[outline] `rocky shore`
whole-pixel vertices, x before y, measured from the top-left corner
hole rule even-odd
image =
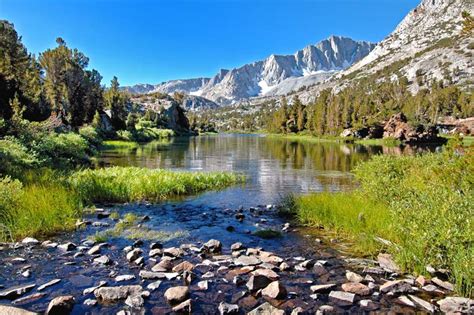
[[[164,244],[147,240],[108,241],[99,243],[86,239],[76,243],[62,239],[57,241],[39,241],[33,238],[25,238],[22,242],[2,244],[0,250],[2,265],[1,274],[5,276],[0,283],[0,314],[84,314],[146,314],[188,313],[211,314],[309,314],[378,312],[415,313],[474,313],[474,300],[452,296],[453,285],[447,281],[446,271],[430,269],[431,279],[402,274],[388,254],[379,254],[377,261],[349,258],[330,250],[321,250],[302,256],[295,247],[294,256],[279,250],[254,247],[239,241],[237,232],[234,242],[228,245],[214,238],[204,242]],[[227,215],[236,221],[259,217],[261,222],[266,209],[229,210]],[[82,224],[101,229],[111,223],[101,211],[94,222],[83,221]],[[283,233],[293,234],[296,230],[287,223],[279,227]],[[311,240],[324,248],[321,240]]]

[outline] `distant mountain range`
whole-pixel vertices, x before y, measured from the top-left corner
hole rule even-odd
[[[157,85],[145,84],[140,84],[123,88],[134,94],[141,94],[155,92],[168,93],[180,92],[194,96],[198,96],[212,101],[220,105],[226,105],[257,96],[278,96],[325,80],[336,73],[346,69],[369,54],[376,45],[365,41],[356,41],[349,38],[337,36],[332,36],[314,45],[310,45],[292,55],[272,55],[264,60],[255,62],[229,70],[222,69],[213,78],[199,78],[168,81]]]

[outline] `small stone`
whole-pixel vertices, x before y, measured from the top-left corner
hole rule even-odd
[[[180,249],[175,247],[171,247],[163,250],[163,254],[166,256],[173,257],[177,258],[183,255],[184,253],[184,251]]]
[[[329,300],[338,305],[344,306],[353,304],[355,299],[355,294],[341,291],[331,291],[329,295]]]
[[[234,315],[239,314],[239,306],[235,304],[230,304],[222,302],[221,302],[218,307],[218,308],[220,315]]]
[[[66,242],[68,243],[62,244],[57,246],[57,248],[65,252],[71,251],[76,249],[77,247],[74,243],[70,242]]]
[[[137,248],[143,246],[144,242],[141,240],[136,240],[132,245],[133,248]]]
[[[134,261],[134,265],[135,264],[140,266],[144,264],[144,259],[146,259],[142,256],[138,258]]]
[[[286,311],[276,308],[269,303],[267,302],[264,303],[253,310],[246,314],[249,315],[284,315]]]
[[[417,277],[415,281],[418,285],[422,287],[426,285],[428,282],[424,276],[421,275]]]
[[[74,297],[69,295],[70,296],[60,296],[53,299],[49,304],[47,309],[45,313],[45,315],[65,315],[70,313],[74,307],[75,301]]]
[[[97,300],[93,299],[86,299],[83,303],[84,305],[89,306],[95,306],[97,304]]]
[[[263,276],[273,281],[275,281],[279,279],[280,277],[278,274],[273,271],[269,269],[258,269],[254,271],[251,273],[255,276]]]
[[[162,255],[163,252],[162,249],[156,248],[158,249],[154,249],[150,250],[149,255],[149,257],[154,257]]]
[[[430,303],[424,300],[413,295],[409,295],[409,297],[414,303],[428,312],[433,313],[436,311],[436,307]]]
[[[31,272],[29,269],[21,273],[22,276],[26,278],[29,278],[31,276]]]
[[[103,256],[98,257],[93,260],[94,262],[100,264],[107,265],[111,264],[111,261],[109,257],[105,255],[101,255]]]
[[[432,278],[431,281],[438,286],[446,290],[450,291],[454,291],[454,285],[446,281],[442,281],[442,280],[436,277],[434,278]]]
[[[360,307],[364,310],[368,311],[372,311],[378,309],[378,307],[372,300],[364,299],[365,300],[360,300],[359,303]]]
[[[184,286],[178,286],[176,287],[172,287],[166,290],[164,296],[168,302],[168,303],[173,304],[177,304],[182,302],[186,300],[189,296],[189,291],[188,287]]]
[[[319,277],[324,275],[328,273],[327,269],[325,267],[318,263],[315,263],[312,269],[315,275]]]
[[[322,293],[330,291],[332,288],[336,287],[336,284],[322,284],[318,285],[314,285],[310,287],[310,288],[313,293]]]
[[[206,280],[204,281],[199,281],[197,284],[199,290],[204,291],[208,290],[208,281]]]
[[[286,297],[287,293],[286,288],[278,281],[274,281],[262,290],[262,295],[268,297],[272,299],[282,299]]]
[[[142,296],[138,295],[134,295],[132,296],[128,296],[125,301],[125,304],[133,308],[140,308],[144,306],[144,300]]]
[[[155,249],[162,249],[163,247],[163,245],[162,244],[157,242],[154,242],[150,244],[150,250]]]
[[[416,306],[407,296],[403,295],[399,297],[398,296],[397,302],[403,305],[415,308]]]
[[[41,291],[60,282],[62,280],[60,279],[54,279],[42,285],[37,288],[37,291]]]
[[[252,275],[249,279],[246,285],[250,292],[251,291],[256,291],[264,288],[272,282],[273,281],[265,276],[259,275],[255,275],[257,276]]]
[[[191,314],[192,312],[192,303],[191,299],[189,299],[179,304],[172,308],[172,311],[178,314],[185,314],[183,313]]]
[[[89,255],[95,255],[100,253],[102,247],[107,246],[107,244],[105,243],[100,243],[102,244],[98,244],[89,249],[87,253]]]
[[[237,266],[253,266],[261,264],[261,260],[254,256],[241,256],[234,260],[234,264]]]
[[[222,248],[222,244],[220,241],[213,239],[211,239],[203,245],[204,249],[209,252],[212,253],[216,253],[220,252]]]
[[[346,283],[342,284],[342,287],[343,291],[353,293],[359,295],[365,296],[370,294],[370,289],[365,285],[360,283],[348,282],[350,283]]]
[[[132,280],[136,278],[135,275],[120,275],[115,277],[115,281],[118,282],[128,281]]]
[[[359,283],[363,281],[365,279],[362,276],[356,273],[350,271],[346,271],[346,277],[348,281],[355,283]]]
[[[107,284],[106,281],[100,281],[98,285],[96,286],[84,289],[83,294],[84,295],[86,295],[92,293],[97,289],[106,285]]]
[[[201,276],[201,278],[206,279],[214,278],[215,276],[216,275],[212,272],[206,272],[205,274]]]
[[[235,243],[231,245],[231,249],[232,251],[236,251],[243,250],[244,248],[243,244],[240,242],[236,242],[238,243]]]
[[[329,314],[335,313],[334,312],[334,307],[330,305],[321,305],[316,313],[316,315]]]
[[[135,260],[139,258],[143,251],[141,249],[137,248],[134,249],[127,253],[126,257],[129,262],[135,261]]]
[[[382,285],[380,287],[380,292],[385,293],[391,292],[394,293],[403,293],[412,292],[413,290],[410,284],[408,283],[403,280],[395,280],[391,281],[388,281]]]
[[[147,285],[147,289],[152,290],[150,291],[154,291],[157,290],[160,286],[162,282],[163,281],[158,280],[158,281],[153,282]]]
[[[140,285],[127,285],[129,286],[107,287],[101,287],[95,290],[94,294],[98,299],[103,301],[110,302],[126,299],[128,296],[135,295],[140,295],[143,290]]]
[[[380,253],[377,257],[377,260],[379,264],[382,268],[391,272],[400,272],[400,268],[398,266],[393,260],[391,255],[389,254]]]
[[[31,237],[27,237],[22,240],[22,244],[29,245],[35,245],[39,244],[39,241],[36,239]]]
[[[291,269],[291,266],[285,262],[283,262],[279,265],[279,269],[282,271],[287,271]]]
[[[429,285],[423,286],[422,289],[423,290],[427,292],[439,294],[443,294],[443,291],[439,290],[437,286],[430,284]]]
[[[191,271],[193,270],[195,266],[191,263],[187,261],[184,261],[172,268],[172,271],[175,272],[181,273],[185,271]]]

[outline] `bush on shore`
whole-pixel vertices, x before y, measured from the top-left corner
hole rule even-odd
[[[458,150],[446,149],[443,153],[401,157],[385,156],[376,156],[372,160],[360,164],[354,172],[361,185],[357,192],[333,194],[327,193],[296,197],[297,215],[302,222],[311,225],[320,225],[339,232],[357,241],[356,249],[374,255],[381,250],[386,250],[393,254],[397,262],[403,270],[426,274],[426,266],[430,265],[437,268],[445,268],[449,270],[459,292],[469,296],[473,294],[474,274],[474,196],[474,151],[472,147]],[[393,245],[387,247],[374,240],[377,237],[389,240]]]

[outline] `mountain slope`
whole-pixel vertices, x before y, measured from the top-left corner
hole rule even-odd
[[[338,71],[344,70],[367,55],[376,45],[371,43],[362,41],[355,41],[349,38],[333,36],[315,45],[310,45],[292,55],[271,55],[267,59],[244,65],[241,67],[229,70],[222,70],[211,78],[204,78],[177,80],[168,81],[154,86],[150,85],[137,85],[126,89],[133,93],[144,93],[155,92],[168,93],[181,92],[192,95],[203,97],[221,104],[230,104],[245,99],[258,96],[283,95],[294,89],[313,84],[323,81]]]

